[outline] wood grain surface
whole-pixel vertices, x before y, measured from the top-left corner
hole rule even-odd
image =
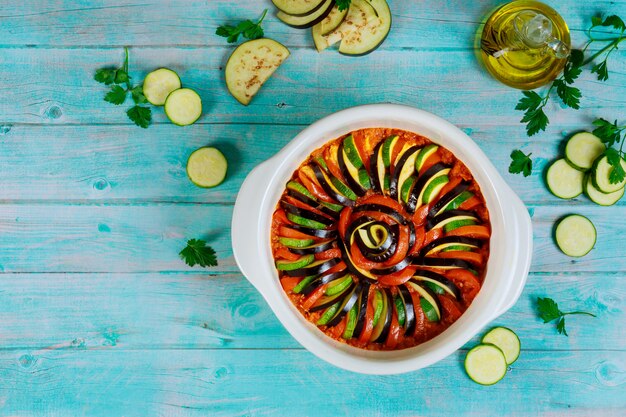
[[[612,207],[598,207],[582,196],[568,202],[553,197],[542,184],[547,166],[561,154],[565,140],[576,131],[588,129],[596,117],[626,121],[626,54],[620,50],[611,54],[609,81],[600,83],[587,71],[576,84],[583,91],[582,110],[575,111],[551,102],[547,109],[551,122],[546,132],[528,139],[515,106],[521,93],[497,83],[480,67],[474,47],[478,25],[501,0],[459,1],[389,0],[394,20],[392,31],[382,47],[370,55],[353,59],[331,51],[316,53],[310,33],[285,26],[270,12],[264,24],[265,34],[289,46],[292,54],[248,107],[241,106],[226,92],[222,69],[233,47],[214,34],[217,25],[260,16],[264,8],[273,9],[270,0],[148,0],[7,0],[0,3],[0,416],[400,416],[626,416],[626,200]],[[230,236],[231,209],[243,179],[253,167],[276,153],[307,125],[339,109],[378,101],[416,106],[446,118],[471,135],[527,206],[533,222],[534,254],[527,286],[517,304],[493,323],[516,330],[522,342],[522,354],[501,383],[485,388],[470,381],[462,367],[466,351],[479,341],[480,334],[452,356],[426,369],[396,376],[363,376],[335,368],[306,351],[286,332],[258,292],[243,278],[233,260]],[[92,80],[96,68],[122,64],[124,46],[130,46],[130,75],[138,81],[154,68],[165,66],[179,72],[184,85],[196,89],[203,99],[204,113],[196,125],[182,128],[170,124],[161,109],[154,109],[154,124],[145,130],[134,126],[124,114],[130,103],[117,107],[102,101],[106,88]],[[578,259],[566,257],[556,247],[552,238],[554,222],[570,212],[588,216],[598,228],[598,243],[588,256]],[[185,175],[186,159],[193,150],[208,145],[221,148],[229,160],[228,178],[211,191],[194,187]],[[592,14],[626,14],[626,1],[550,1],[571,26],[573,45],[582,45]],[[534,308],[537,296],[552,296],[563,310],[588,310],[599,317],[568,317],[568,337],[557,334],[553,324],[543,324]],[[188,238],[205,238],[217,251],[220,266],[206,270],[187,267],[177,256]],[[534,169],[530,178],[508,174],[509,153],[517,148],[533,153]]]

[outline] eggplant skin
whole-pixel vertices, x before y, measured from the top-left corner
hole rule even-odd
[[[465,181],[463,181],[458,185],[438,200],[431,208],[427,216],[429,220],[433,218],[447,205],[459,195],[463,192],[469,187],[470,183]]]
[[[285,227],[301,232],[310,236],[322,238],[335,238],[337,235],[337,230],[333,229],[316,229],[310,228],[303,226],[294,224],[292,225],[285,225]]]
[[[277,17],[284,23],[294,28],[299,29],[305,29],[310,28],[325,19],[332,10],[335,5],[335,0],[329,2],[327,8],[317,17],[311,20],[306,21],[301,24],[295,24],[288,21],[289,17],[299,17],[304,18],[307,16],[313,15],[319,11],[319,9],[311,13],[304,16],[298,16],[290,15],[281,11],[277,13]],[[324,2],[321,3],[323,4],[319,6],[323,7]]]

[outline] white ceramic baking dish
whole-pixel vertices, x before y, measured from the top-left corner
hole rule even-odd
[[[388,104],[373,104],[346,109],[324,118],[306,128],[278,153],[252,170],[242,185],[235,204],[232,222],[232,242],[235,259],[242,272],[264,297],[280,321],[296,340],[311,352],[329,363],[351,371],[369,374],[394,374],[412,371],[428,366],[446,357],[461,347],[490,322],[513,306],[522,292],[530,266],[532,251],[532,231],[530,217],[523,203],[504,181],[486,156],[468,136],[452,124],[430,113],[407,106]],[[368,127],[393,127],[418,133],[449,149],[471,170],[483,193],[490,213],[492,233],[487,271],[482,288],[470,307],[455,323],[438,336],[416,347],[394,351],[366,351],[331,339],[304,318],[287,297],[280,284],[270,248],[270,231],[272,214],[289,178],[310,153],[327,142],[353,130]]]

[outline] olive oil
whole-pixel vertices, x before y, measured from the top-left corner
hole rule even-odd
[[[484,24],[480,41],[480,54],[487,69],[496,79],[509,86],[521,89],[533,89],[546,84],[555,79],[563,69],[569,54],[570,40],[569,30],[565,21],[554,9],[538,1],[526,0],[518,0],[506,4],[497,9]]]

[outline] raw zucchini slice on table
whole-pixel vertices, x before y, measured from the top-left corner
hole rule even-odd
[[[194,90],[187,88],[183,88],[171,92],[167,97],[164,109],[167,116],[174,124],[181,126],[185,126],[193,124],[198,120],[202,113],[202,102],[200,97]]]
[[[556,196],[563,199],[570,199],[576,197],[582,193],[583,189],[583,185],[584,173],[574,168],[564,159],[559,159],[552,164],[548,170],[546,175],[548,189]]]
[[[590,173],[585,178],[584,183],[585,193],[590,200],[599,205],[606,206],[613,205],[622,198],[624,194],[625,188],[621,188],[621,189],[612,193],[604,193],[600,191],[594,186]]]
[[[608,161],[608,156],[601,156],[594,162],[592,179],[595,187],[600,191],[604,193],[613,193],[625,187],[626,183],[626,178],[619,182],[615,183],[610,182],[610,176],[614,168]],[[619,159],[623,170],[626,170],[626,163],[623,159]]]
[[[226,65],[225,72],[225,78],[228,90],[241,104],[248,105],[260,88],[269,78],[290,54],[289,50],[281,44],[271,39],[262,38],[245,42],[235,49],[231,55]]]
[[[292,15],[299,16],[307,15],[313,13],[321,7],[325,0],[272,0],[272,2],[279,11]]]
[[[465,361],[465,369],[468,375],[473,381],[483,385],[493,385],[502,379],[505,375],[507,371],[507,362],[504,353],[496,346],[492,344],[480,344],[469,351],[466,356]]]
[[[143,84],[143,94],[150,103],[157,106],[163,106],[170,93],[181,88],[181,81],[177,73],[167,68],[160,68],[149,73],[145,78]]]
[[[587,218],[581,215],[569,215],[560,220],[556,227],[555,236],[557,245],[564,254],[574,257],[580,257],[589,253],[595,244],[597,235],[596,230],[592,222]]]
[[[592,167],[593,163],[606,149],[606,147],[602,141],[596,136],[588,132],[581,132],[571,137],[568,141],[565,148],[565,156],[568,162],[574,167],[582,171],[586,171]]]
[[[517,335],[511,330],[505,327],[496,327],[487,332],[482,339],[480,343],[487,344],[491,344],[496,346],[501,350],[505,357],[507,365],[514,363],[518,359],[521,349],[521,342]]]
[[[205,147],[196,150],[188,158],[186,170],[188,176],[193,183],[199,187],[206,188],[214,187],[222,183],[226,175],[227,169],[227,161],[223,154],[218,149],[210,147]]]
[[[295,28],[303,29],[311,27],[325,19],[330,13],[335,4],[334,0],[324,0],[314,12],[304,15],[296,15],[290,14],[280,11],[276,14],[277,18],[286,24]]]

